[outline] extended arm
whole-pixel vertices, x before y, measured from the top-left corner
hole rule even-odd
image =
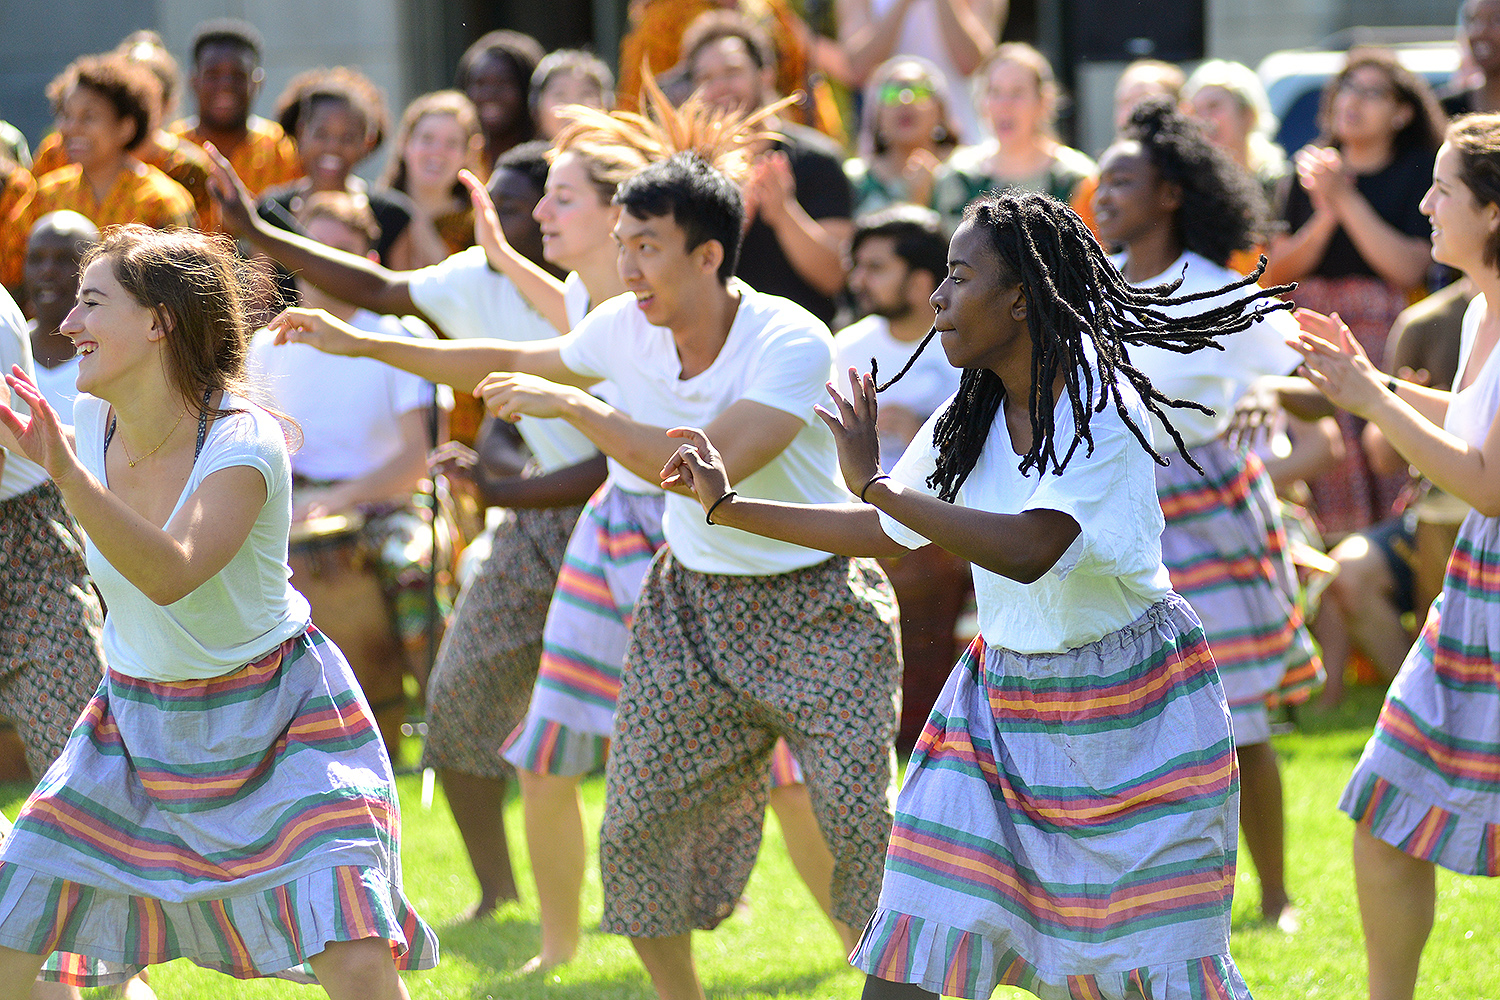
[[[562,283],[516,251],[508,242],[501,227],[496,209],[488,192],[477,178],[467,170],[461,170],[458,176],[468,190],[473,208],[476,241],[484,250],[491,268],[507,276],[531,305],[561,333],[570,332]]]
[[[997,39],[1007,14],[1008,0],[938,0],[937,6],[939,28],[946,48],[959,72],[966,77],[974,73],[995,48]]]
[[[1331,202],[1340,224],[1362,257],[1381,278],[1398,288],[1411,289],[1421,285],[1431,264],[1431,242],[1426,238],[1408,235],[1381,218],[1370,203],[1353,185],[1349,184],[1334,197]]]

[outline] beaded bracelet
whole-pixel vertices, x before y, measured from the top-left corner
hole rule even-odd
[[[736,490],[730,489],[713,503],[708,510],[705,517],[706,523],[711,526],[715,526],[715,522],[712,521],[712,515],[719,505],[731,498],[737,496]]]

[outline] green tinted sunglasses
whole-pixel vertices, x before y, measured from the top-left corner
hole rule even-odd
[[[935,88],[927,83],[916,81],[908,82],[888,82],[881,87],[878,94],[880,103],[886,105],[911,104],[931,98],[936,94]]]

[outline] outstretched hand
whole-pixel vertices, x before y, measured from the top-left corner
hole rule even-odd
[[[295,343],[305,344],[325,353],[348,356],[364,356],[363,339],[355,329],[324,310],[292,307],[284,310],[267,324],[267,329],[274,334],[274,344],[278,346]]]
[[[1366,420],[1386,392],[1385,377],[1370,361],[1350,330],[1336,314],[1329,316],[1300,308],[1295,314],[1302,331],[1297,340],[1287,342],[1302,354],[1305,360],[1299,371],[1334,404]]]
[[[34,383],[17,364],[4,379],[9,391],[0,392],[0,446],[15,450],[44,469],[56,482],[77,466],[76,459],[58,416]],[[30,416],[23,415],[12,409],[10,391],[30,408]]]
[[[675,427],[667,431],[667,436],[686,440],[666,463],[660,473],[663,489],[683,487],[693,491],[706,511],[731,490],[729,477],[721,456],[702,429],[689,427]]]
[[[868,373],[861,375],[851,367],[848,372],[851,390],[851,398],[845,399],[830,382],[827,389],[838,411],[837,415],[820,405],[813,408],[832,433],[837,447],[840,469],[848,489],[856,495],[880,472],[879,440],[877,423],[878,411],[874,378]]]
[[[246,236],[253,230],[256,210],[255,200],[233,168],[229,160],[209,142],[203,145],[211,164],[208,187],[219,209],[222,222],[226,229],[237,236]]]

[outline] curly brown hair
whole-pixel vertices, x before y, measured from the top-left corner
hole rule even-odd
[[[46,93],[55,115],[61,116],[66,98],[81,86],[95,93],[112,105],[118,119],[132,119],[136,127],[125,147],[126,152],[135,150],[148,138],[154,126],[152,116],[161,103],[161,85],[155,74],[145,66],[121,55],[113,54],[83,56],[68,65],[63,72],[49,83]]]

